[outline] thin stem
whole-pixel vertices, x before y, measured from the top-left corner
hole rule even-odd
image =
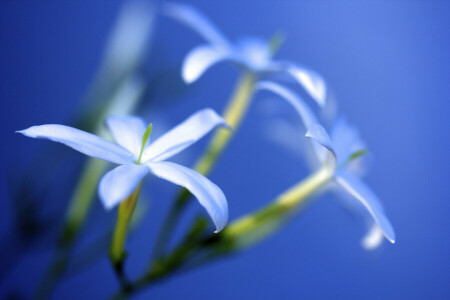
[[[212,255],[208,256],[197,264],[191,264],[188,270],[201,266],[226,254],[230,254],[252,245],[261,240],[268,237],[272,233],[301,207],[309,197],[328,182],[332,177],[332,171],[328,168],[324,167],[304,180],[297,184],[280,195],[272,202],[268,205],[255,212],[230,223],[221,233],[212,235],[199,241],[196,236],[188,235],[184,241],[164,259],[157,260],[152,269],[127,286],[127,289],[123,289],[110,299],[124,299],[132,294],[150,286],[156,282],[174,274],[176,272],[182,271],[181,267],[199,251],[212,250]],[[269,224],[269,230],[266,228]]]
[[[209,174],[215,165],[217,160],[228,144],[242,121],[246,113],[252,97],[254,90],[255,75],[251,72],[245,71],[238,83],[235,90],[223,115],[224,118],[232,130],[220,128],[216,131],[208,147],[204,153],[196,163],[194,169],[204,175]],[[179,194],[174,203],[163,225],[155,245],[153,254],[155,258],[161,257],[166,248],[173,231],[179,219],[181,213],[189,201],[190,193],[184,188]]]
[[[42,278],[35,294],[35,299],[49,299],[54,286],[65,271],[67,267],[68,259],[77,236],[88,215],[91,206],[94,199],[97,183],[107,166],[106,162],[96,159],[89,159],[85,164],[84,168],[80,176],[81,180],[78,183],[70,200],[69,207],[61,235],[60,235],[55,255],[54,255],[46,272]]]
[[[129,223],[136,206],[139,196],[142,183],[142,179],[138,186],[128,198],[119,205],[117,220],[115,231],[113,235],[113,239],[110,248],[110,259],[114,269],[122,286],[128,286],[128,281],[125,276],[123,269],[123,264],[126,257],[125,246],[127,232]]]

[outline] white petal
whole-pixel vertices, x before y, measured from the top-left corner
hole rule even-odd
[[[305,136],[312,139],[327,150],[328,150],[325,157],[319,157],[330,169],[335,169],[337,164],[337,160],[333,145],[329,136],[325,129],[321,125],[316,123],[311,125],[308,130]],[[318,156],[322,155],[322,153],[318,153],[317,152]]]
[[[210,45],[203,45],[195,48],[187,55],[183,63],[182,71],[182,75],[183,79],[186,83],[191,83],[195,81],[209,68],[213,65],[225,59],[230,58],[231,52],[225,48],[221,47],[217,47]]]
[[[336,182],[358,201],[364,206],[371,215],[380,228],[383,230],[384,234],[389,241],[393,243],[395,242],[395,233],[393,228],[390,222],[386,216],[385,216],[383,208],[381,204],[376,195],[372,192],[370,188],[363,183],[360,179],[347,172],[341,171],[336,174],[335,177]]]
[[[104,175],[99,184],[99,196],[105,208],[109,210],[127,198],[137,187],[141,179],[149,172],[147,167],[143,165],[127,164],[115,168]]]
[[[197,141],[217,126],[227,126],[225,120],[221,117],[212,109],[204,109],[189,117],[189,118],[159,138],[144,150],[142,161],[146,162],[150,160],[153,161],[159,161],[164,160],[178,153]]]
[[[216,227],[216,232],[221,231],[226,225],[228,218],[228,205],[225,197],[221,189],[198,172],[174,163],[166,162],[150,162],[147,165],[152,173],[159,177],[184,187],[190,191],[195,196],[211,217]]]
[[[171,3],[165,3],[163,7],[163,11],[166,15],[175,19],[187,26],[196,31],[201,35],[207,40],[213,44],[227,46],[229,45],[228,41],[225,38],[213,24],[203,15],[198,11],[191,7],[187,5]]]
[[[53,124],[46,124],[48,125],[34,126],[18,132],[30,137],[35,138],[47,139],[56,142],[62,143],[82,153],[92,157],[119,164],[126,164],[132,161],[132,154],[127,150],[118,145],[92,134],[68,126]]]
[[[303,87],[320,106],[324,107],[326,103],[326,85],[324,79],[317,73],[307,68],[301,66],[286,62],[273,62],[267,69],[268,72],[274,71],[278,72],[282,71],[286,72],[292,76],[295,80],[303,86]]]
[[[107,125],[111,132],[113,136],[115,141],[120,145],[128,150],[133,154],[135,159],[137,159],[139,155],[142,144],[142,138],[144,133],[146,129],[146,126],[144,122],[141,118],[132,116],[115,116],[109,117],[106,121]]]
[[[383,232],[381,228],[375,223],[374,222],[369,231],[363,238],[361,241],[361,246],[367,250],[373,250],[380,246],[383,240],[384,233]]]
[[[245,38],[237,42],[234,52],[234,59],[236,62],[241,64],[253,71],[258,72],[266,68],[269,63],[271,59],[271,51],[268,42],[263,40],[252,38]]]
[[[283,99],[293,106],[293,107],[300,116],[305,128],[307,129],[313,124],[318,123],[317,119],[309,107],[302,98],[294,93],[290,90],[276,83],[269,81],[262,81],[257,84],[256,89],[265,89],[271,91],[276,94],[277,94]]]
[[[290,90],[276,83],[269,81],[262,81],[257,84],[257,89],[265,89],[277,94],[284,100],[288,102],[295,110],[298,114],[306,130],[309,130],[309,128],[318,122],[316,117],[309,107],[302,98]],[[317,144],[318,143],[313,142],[312,146],[317,159],[319,162],[323,162],[326,156],[326,150],[322,146]]]

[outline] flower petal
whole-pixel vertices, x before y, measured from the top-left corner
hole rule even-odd
[[[375,223],[373,223],[370,229],[366,235],[365,235],[361,241],[361,246],[367,250],[373,250],[380,246],[383,240],[383,238],[384,234],[382,229]]]
[[[187,5],[171,3],[165,3],[163,7],[163,13],[172,18],[177,20],[187,26],[196,31],[207,40],[213,44],[218,45],[227,46],[230,44],[226,39],[220,32],[213,24],[210,20],[209,20],[197,10]]]
[[[174,163],[168,162],[151,162],[146,164],[152,173],[159,177],[184,187],[190,191],[195,196],[211,217],[216,227],[216,232],[221,231],[225,226],[228,220],[228,205],[225,197],[220,188],[198,172]]]
[[[318,123],[317,119],[309,107],[300,96],[297,95],[290,90],[276,83],[269,81],[262,81],[257,84],[256,89],[265,89],[279,95],[282,99],[286,100],[289,104],[293,106],[293,107],[300,116],[305,128],[307,129],[313,124]]]
[[[319,124],[315,123],[310,126],[305,136],[310,138],[328,150],[327,156],[321,158],[324,163],[330,168],[335,169],[337,164],[337,160],[333,145],[329,136],[325,129]]]
[[[265,89],[279,95],[283,99],[289,103],[296,111],[299,115],[302,122],[306,130],[309,130],[309,128],[318,122],[316,117],[309,107],[302,98],[290,90],[276,83],[269,81],[262,81],[257,84],[257,89]],[[313,142],[312,145],[316,159],[320,163],[325,159],[326,155],[326,150],[322,146],[317,144],[318,143]],[[313,165],[317,165],[317,162],[313,162]]]
[[[209,45],[203,45],[195,48],[187,55],[183,63],[182,71],[182,75],[183,79],[186,83],[191,83],[195,81],[208,69],[213,65],[225,59],[230,58],[231,54],[230,50],[226,48]]]
[[[228,126],[223,118],[218,115],[214,110],[208,108],[199,111],[155,141],[148,147],[144,151],[142,161],[146,162],[150,160],[153,161],[159,161],[164,160],[176,154],[197,141],[217,126]]]
[[[127,150],[118,145],[97,136],[69,126],[54,124],[48,124],[46,125],[34,126],[18,132],[28,137],[46,139],[64,144],[82,153],[92,157],[119,164],[126,164],[132,162],[132,154]]]
[[[365,207],[370,214],[381,229],[383,230],[384,234],[389,241],[393,243],[395,242],[395,233],[393,228],[390,222],[384,213],[384,210],[381,203],[378,199],[376,195],[372,192],[370,188],[363,183],[360,179],[345,171],[341,171],[336,173],[335,178],[336,182],[358,201]]]
[[[268,66],[267,71],[272,72],[285,72],[290,75],[299,83],[300,83],[303,87],[318,104],[322,107],[324,107],[326,103],[326,87],[325,80],[317,73],[305,67],[301,66],[288,62],[274,62]]]
[[[139,155],[142,144],[142,138],[144,133],[146,129],[146,126],[144,122],[141,118],[132,116],[115,116],[109,117],[106,121],[107,125],[113,136],[115,141],[120,145],[128,150],[133,154],[135,159],[137,159]]]
[[[148,174],[149,171],[147,167],[143,165],[127,164],[115,168],[104,175],[100,181],[99,186],[99,195],[103,204],[106,209],[111,209],[124,200],[134,191],[143,177]]]

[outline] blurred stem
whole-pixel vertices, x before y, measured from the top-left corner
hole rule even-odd
[[[116,227],[113,235],[113,239],[110,248],[110,259],[117,276],[122,285],[123,286],[127,286],[128,282],[123,271],[123,264],[126,257],[125,247],[126,237],[128,229],[129,224],[137,203],[139,196],[142,183],[142,179],[138,186],[128,198],[119,205]]]
[[[199,263],[190,265],[189,270],[201,266],[214,260],[225,254],[230,254],[249,246],[253,246],[256,242],[268,237],[290,216],[294,213],[304,204],[306,199],[327,183],[332,177],[332,171],[328,168],[324,167],[304,180],[297,184],[280,195],[271,203],[259,210],[230,223],[222,232],[199,239],[207,223],[202,224],[200,219],[194,224],[189,233],[180,245],[173,250],[166,258],[160,258],[155,262],[150,270],[116,294],[112,299],[125,299],[132,294],[150,286],[156,282],[183,270],[182,268],[197,252],[212,250],[213,255],[208,256]],[[269,223],[270,230],[265,230]]]
[[[234,92],[223,114],[225,120],[232,130],[221,128],[217,129],[206,150],[195,165],[194,169],[204,175],[209,174],[215,165],[217,160],[228,144],[244,117],[246,113],[254,91],[254,85],[256,78],[255,74],[245,70],[236,87]],[[174,229],[179,219],[181,213],[188,202],[190,195],[189,190],[183,189],[178,195],[163,225],[155,245],[153,254],[155,258],[160,258],[165,250]]]
[[[50,297],[53,287],[65,271],[72,247],[81,228],[84,223],[92,204],[94,197],[98,181],[107,166],[106,162],[96,159],[88,159],[80,176],[81,179],[78,183],[70,200],[69,207],[61,235],[58,242],[56,252],[51,262],[49,267],[41,280],[36,293],[36,299],[47,299]]]

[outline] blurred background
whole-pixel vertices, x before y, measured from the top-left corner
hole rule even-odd
[[[366,251],[359,245],[366,228],[363,222],[343,209],[333,194],[321,195],[275,235],[243,253],[168,279],[136,295],[134,299],[299,299],[447,299],[450,294],[450,231],[448,184],[450,177],[449,108],[450,80],[450,1],[266,1],[191,1],[192,5],[204,13],[232,40],[244,36],[257,36],[268,39],[276,32],[284,32],[286,39],[276,56],[303,64],[323,75],[336,98],[339,112],[357,126],[371,153],[371,165],[365,181],[378,194],[396,231],[397,243],[392,245],[385,241],[377,250]],[[13,132],[35,125],[50,123],[78,125],[89,129],[89,121],[79,117],[101,100],[93,89],[93,81],[109,74],[110,69],[101,67],[110,37],[125,1],[74,2],[1,1],[0,6],[0,135],[1,143],[0,206],[1,262],[0,297],[14,299],[30,298],[49,262],[70,196],[85,157],[60,145],[25,138]],[[189,50],[204,42],[198,34],[178,23],[157,14],[147,44],[134,70],[146,87],[136,113],[154,124],[156,134],[174,126],[199,109],[210,106],[221,113],[239,76],[239,69],[232,64],[222,63],[212,68],[197,82],[187,87],[180,77],[182,60]],[[264,124],[268,121],[263,99],[267,96],[257,94],[246,119],[210,177],[227,194],[231,220],[260,207],[308,174],[307,163],[265,138]],[[171,183],[148,176],[141,201],[146,205],[146,214],[129,242],[129,264],[126,270],[133,276],[143,271],[159,228],[177,191]],[[78,271],[75,266],[53,291],[54,299],[102,299],[112,295],[119,287],[105,254]],[[115,213],[105,211],[97,200],[77,244],[77,250],[100,236],[113,225]],[[207,144],[207,138],[173,160],[189,166]],[[199,205],[190,205],[189,215],[204,213]],[[123,44],[133,44],[132,37]]]

